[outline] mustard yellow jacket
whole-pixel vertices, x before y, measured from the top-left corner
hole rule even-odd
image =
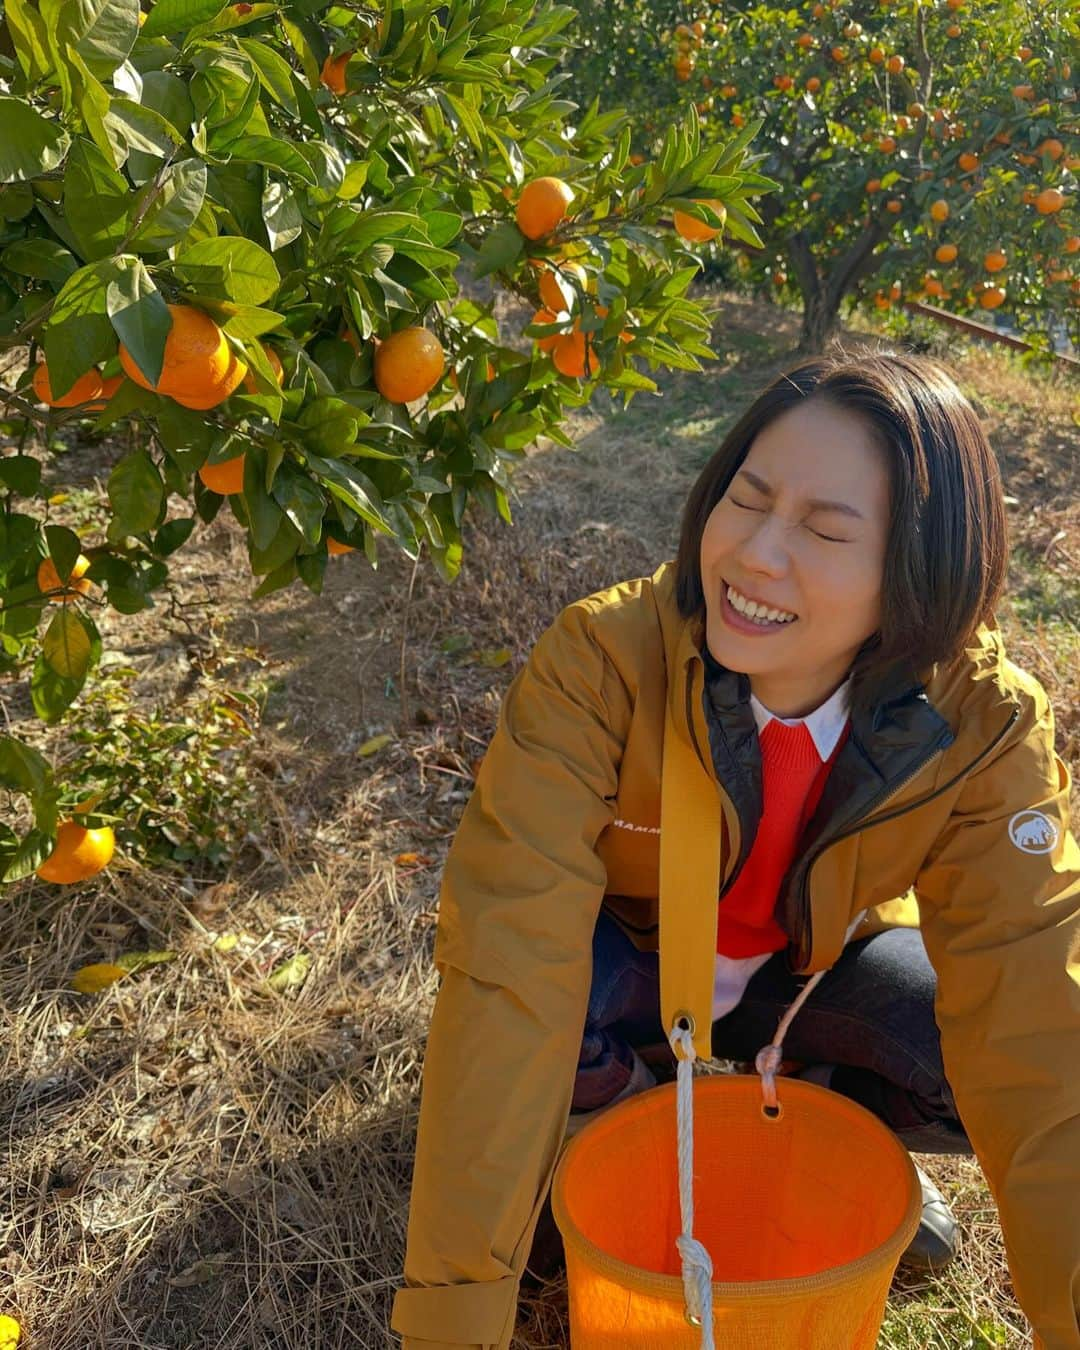
[[[592,933],[603,903],[640,948],[660,951],[660,1003],[665,1027],[689,1013],[698,1055],[709,1058],[717,899],[748,853],[760,806],[760,768],[746,676],[730,672],[707,686],[701,621],[681,619],[675,602],[673,562],[651,576],[628,581],[569,605],[542,635],[503,697],[498,724],[444,866],[435,959],[441,977],[426,1052],[404,1274],[390,1321],[407,1350],[506,1350],[513,1331],[520,1278],[564,1139],[591,980]],[[936,1011],[947,1074],[965,1127],[998,1205],[1016,1295],[1046,1350],[1080,1350],[1080,851],[1068,825],[1070,771],[1054,750],[1053,711],[1039,682],[1007,660],[997,625],[985,625],[961,660],[896,683],[867,719],[856,720],[780,894],[776,916],[791,938],[787,961],[799,973],[828,968],[839,957],[851,919],[867,910],[855,938],[895,925],[919,926],[938,980]]]

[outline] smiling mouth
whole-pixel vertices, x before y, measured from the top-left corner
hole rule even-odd
[[[735,613],[739,614],[742,618],[752,621],[763,617],[759,615],[750,616],[736,607],[728,594],[729,589],[744,595],[739,589],[725,579],[721,577],[723,599]],[[798,620],[799,615],[792,611],[788,611],[778,606],[769,606],[768,609],[775,609],[782,614],[791,614],[793,618],[782,620],[767,620],[782,627]],[[761,604],[761,601],[751,601],[751,603]]]

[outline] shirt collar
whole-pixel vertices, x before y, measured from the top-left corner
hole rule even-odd
[[[834,750],[848,719],[848,701],[851,679],[850,674],[841,686],[822,704],[804,717],[798,718],[776,718],[784,725],[794,726],[804,722],[810,733],[822,761],[826,761]],[[751,691],[750,701],[759,735],[767,724],[775,715],[766,708]]]

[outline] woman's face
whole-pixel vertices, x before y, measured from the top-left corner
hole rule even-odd
[[[861,645],[880,625],[881,593],[889,514],[888,466],[866,423],[855,415],[815,400],[788,410],[758,433],[741,467],[709,516],[701,541],[700,562],[706,609],[706,640],[709,651],[724,667],[748,674],[754,693],[774,715],[802,717],[822,704],[843,682]],[[730,605],[728,586],[748,600],[795,615],[794,621],[754,626]]]

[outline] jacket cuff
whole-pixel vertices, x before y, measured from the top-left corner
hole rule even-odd
[[[391,1328],[406,1338],[415,1338],[424,1344],[415,1350],[434,1350],[447,1346],[463,1348],[498,1346],[508,1322],[516,1310],[519,1281],[518,1275],[510,1275],[498,1280],[453,1285],[401,1288],[396,1293],[391,1318]]]

